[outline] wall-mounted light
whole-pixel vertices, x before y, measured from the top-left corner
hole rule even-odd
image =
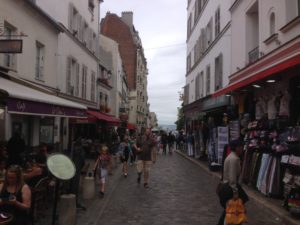
[[[253,84],[255,85],[251,85],[256,88],[261,88],[261,86],[256,84]]]
[[[269,79],[271,80],[268,80],[265,82],[270,83],[275,83],[277,81],[273,79]]]

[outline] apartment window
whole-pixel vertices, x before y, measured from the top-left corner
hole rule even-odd
[[[102,105],[103,101],[103,94],[104,93],[100,92],[100,105]]]
[[[88,44],[89,36],[89,28],[87,22],[84,22],[83,31],[83,44],[86,46]]]
[[[15,68],[16,64],[16,56],[15,54],[11,54],[5,53],[4,56],[4,66],[7,67]],[[16,29],[12,26],[7,23],[5,23],[4,26],[4,37],[7,39],[11,39],[14,34],[16,33]]]
[[[38,80],[43,80],[44,78],[44,64],[45,50],[45,46],[39,42],[36,42],[36,57],[35,74],[35,78]]]
[[[206,35],[207,47],[209,47],[212,42],[212,38],[213,34],[211,33],[213,33],[212,26],[212,21],[213,23],[212,18],[207,25],[206,28]]]
[[[79,79],[77,75],[78,73],[79,75],[79,65],[75,59],[71,57],[68,57],[67,60],[67,67],[66,72],[67,70],[67,75],[66,90],[67,94],[74,96],[77,96],[77,86],[76,88],[77,83],[77,79]]]
[[[270,35],[276,34],[275,33],[275,14],[273,11],[270,16]]]
[[[191,68],[191,54],[190,52],[187,58],[187,73]]]
[[[200,83],[199,87],[200,89],[200,97],[203,97],[204,95],[204,73],[205,72],[201,71],[200,76]]]
[[[187,84],[184,88],[184,104],[188,104],[189,102],[189,84]]]
[[[187,27],[187,37],[191,36],[190,35],[192,26],[191,15],[189,15]]]
[[[215,91],[216,91],[222,88],[223,78],[223,57],[221,53],[216,59],[215,57]]]
[[[220,32],[220,8],[219,6],[215,13],[215,37],[217,37]]]
[[[93,14],[95,6],[94,1],[95,0],[89,0],[88,3],[88,7],[89,9]]]
[[[211,77],[210,72],[210,67],[209,64],[206,68],[206,95],[209,95],[210,93],[210,86],[211,80],[210,82]]]
[[[97,38],[96,33],[93,32],[93,44],[92,51],[95,55],[96,52],[97,46],[98,41],[97,43]]]
[[[197,74],[195,84],[195,96],[196,100],[200,98],[200,74]]]
[[[69,5],[69,29],[72,34],[76,36],[78,35],[78,24],[79,16],[78,11],[71,2]]]
[[[87,82],[86,84],[87,78],[87,68],[84,64],[82,67],[82,98],[85,99],[86,99],[86,94],[87,90],[86,88]]]

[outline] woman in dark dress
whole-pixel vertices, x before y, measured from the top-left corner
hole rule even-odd
[[[10,213],[13,217],[13,221],[9,224],[14,225],[29,225],[29,213],[31,205],[31,191],[28,185],[24,183],[23,177],[21,169],[18,165],[10,165],[6,171],[4,183],[0,184],[0,211]]]

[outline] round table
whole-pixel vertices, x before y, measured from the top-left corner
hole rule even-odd
[[[12,215],[8,213],[4,213],[0,212],[0,225],[4,225],[8,224],[12,221],[13,217]],[[3,214],[9,218],[2,218],[1,214],[2,215]]]

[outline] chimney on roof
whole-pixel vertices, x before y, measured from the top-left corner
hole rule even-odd
[[[126,23],[129,27],[132,27],[133,25],[133,12],[131,11],[125,11],[123,12],[122,13],[122,21]]]

